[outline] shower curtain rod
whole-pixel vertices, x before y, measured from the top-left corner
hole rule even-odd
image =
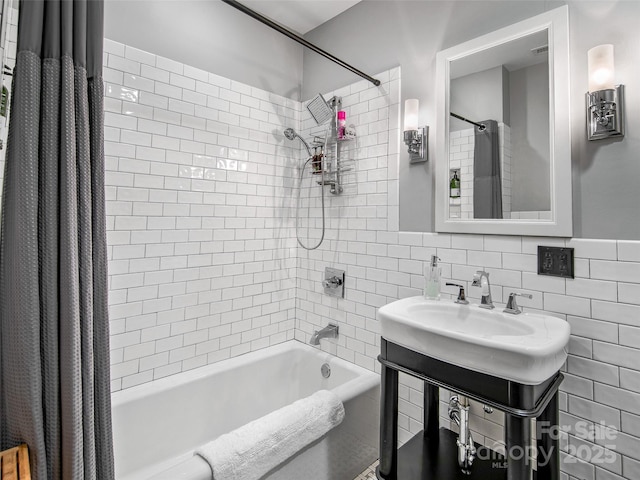
[[[380,80],[374,78],[364,73],[311,43],[287,29],[279,25],[273,21],[235,0],[221,0],[225,3],[233,7],[277,31],[337,64],[367,80],[377,86],[381,84]]]
[[[486,125],[479,123],[475,122],[457,114],[450,112],[450,116],[452,116],[458,119],[474,125],[478,127],[482,130],[486,130]]]

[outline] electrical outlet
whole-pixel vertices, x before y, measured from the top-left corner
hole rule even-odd
[[[570,278],[574,278],[574,248],[538,246],[538,274]]]

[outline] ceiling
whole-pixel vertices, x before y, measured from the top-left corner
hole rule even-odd
[[[548,47],[548,31],[545,29],[483,50],[466,55],[451,62],[450,71],[450,78],[454,79],[500,66],[504,66],[509,72],[548,61],[548,52],[537,53],[539,47]]]
[[[361,0],[240,0],[241,3],[274,21],[301,35],[303,35],[358,3]]]

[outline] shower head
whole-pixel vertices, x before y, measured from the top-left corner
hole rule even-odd
[[[305,147],[310,158],[312,155],[310,147],[306,141],[292,128],[287,128],[284,132],[285,137],[289,140],[294,140],[297,136],[297,139],[298,137]]]
[[[329,105],[322,95],[323,94],[319,94],[305,106],[315,121],[317,125],[322,125],[329,121],[335,115],[333,109]]]

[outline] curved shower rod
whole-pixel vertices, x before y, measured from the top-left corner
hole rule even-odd
[[[381,84],[380,80],[374,78],[357,69],[311,43],[289,30],[283,27],[275,22],[235,0],[221,0],[225,3],[233,7],[288,37],[315,52],[330,60],[348,70],[367,80],[377,86]]]

